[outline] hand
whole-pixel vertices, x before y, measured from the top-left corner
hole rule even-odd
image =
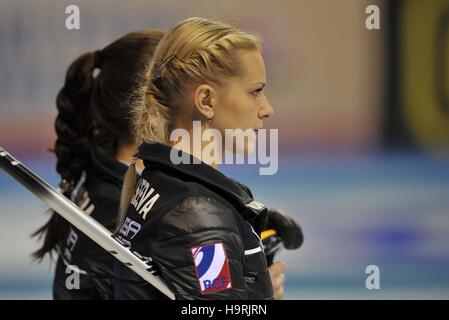
[[[273,288],[273,294],[275,299],[277,300],[281,300],[283,299],[284,289],[285,277],[284,273],[287,267],[285,263],[281,262],[274,262],[268,269],[270,276]]]
[[[284,247],[289,250],[295,249],[299,248],[302,244],[304,239],[303,234],[301,228],[297,222],[292,218],[281,211],[277,209],[269,208],[267,212],[267,229],[273,228],[278,233],[282,240]]]

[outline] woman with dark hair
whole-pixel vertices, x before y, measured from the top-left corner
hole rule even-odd
[[[56,168],[61,177],[60,189],[62,193],[76,203],[88,214],[112,231],[115,227],[123,176],[136,148],[131,129],[131,107],[135,102],[133,94],[137,86],[142,80],[142,72],[151,59],[156,46],[164,34],[156,30],[142,30],[127,34],[101,50],[82,54],[71,64],[67,72],[64,85],[57,97],[56,102],[58,113],[55,123],[57,139],[53,150],[57,158]],[[113,299],[113,284],[112,263],[113,257],[80,232],[54,211],[48,222],[33,234],[43,239],[43,245],[32,255],[40,261],[45,256],[57,252],[59,257],[57,262],[53,287],[53,295],[55,299]],[[75,272],[80,276],[79,288],[66,283],[69,276]]]

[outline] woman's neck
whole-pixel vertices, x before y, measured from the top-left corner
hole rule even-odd
[[[168,144],[169,145],[184,152],[188,153],[199,159],[203,162],[218,170],[219,169],[221,154],[218,154],[222,151],[216,147],[216,143],[215,138],[211,141],[203,141],[202,136],[204,129],[198,130],[198,128],[188,130],[186,129],[185,134],[181,135],[177,135],[178,140],[174,141],[169,139]]]
[[[115,158],[117,160],[125,163],[129,165],[130,164],[132,163],[134,154],[136,153],[137,149],[135,145],[123,145],[118,148]],[[144,168],[143,161],[139,159],[136,161],[136,165],[137,169],[143,170]]]

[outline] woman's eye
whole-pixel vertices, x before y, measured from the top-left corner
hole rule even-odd
[[[253,95],[257,97],[258,96],[260,95],[263,90],[263,88],[260,88],[258,89],[254,91],[253,90]]]

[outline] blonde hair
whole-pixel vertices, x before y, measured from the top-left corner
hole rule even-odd
[[[253,49],[260,50],[260,40],[256,37],[224,23],[202,18],[194,17],[183,20],[169,30],[158,44],[147,72],[145,76],[146,82],[140,90],[141,101],[133,109],[133,117],[134,135],[138,144],[146,140],[153,140],[166,143],[171,125],[178,112],[182,100],[188,88],[196,84],[205,83],[223,85],[228,79],[240,76],[243,72],[239,58],[234,50],[241,49]],[[123,220],[134,190],[135,179],[135,167],[131,166],[126,176],[122,191],[120,214]]]

